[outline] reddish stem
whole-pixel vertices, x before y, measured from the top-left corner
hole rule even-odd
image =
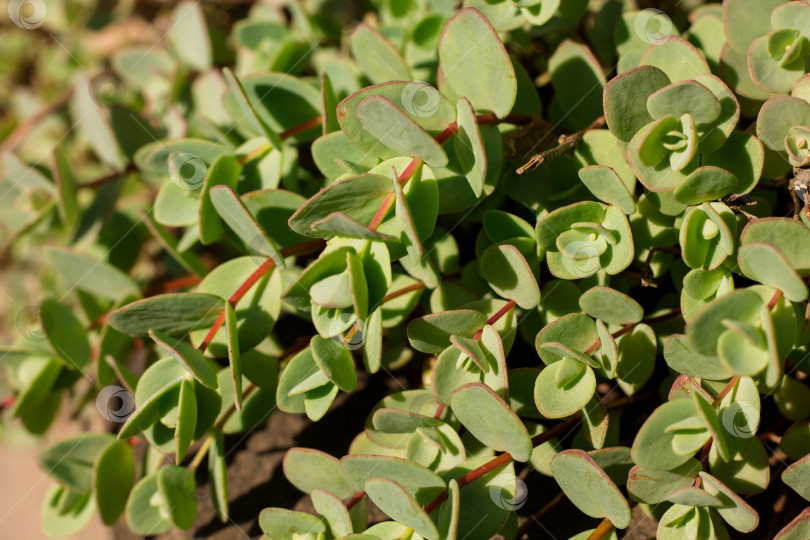
[[[680,308],[673,308],[671,311],[659,316],[647,318],[637,323],[628,324],[612,334],[615,339],[631,331],[639,324],[645,324],[650,325],[665,321],[680,315],[681,311]],[[584,353],[585,355],[589,355],[596,351],[601,345],[601,340],[596,340]]]
[[[289,129],[282,132],[279,135],[282,141],[313,128],[319,126],[323,123],[323,119],[322,115],[302,123]]]
[[[365,493],[361,491],[355,494],[346,505],[347,510],[350,510],[356,505],[364,498],[365,494]]]
[[[509,464],[514,458],[507,452],[496,457],[458,479],[458,487],[460,488],[480,478],[490,472]],[[536,447],[572,429],[582,421],[577,415],[562,421],[546,431],[537,435],[531,439],[532,446]],[[630,404],[648,399],[646,395],[640,394],[619,399],[606,405],[606,409],[610,411]],[[449,492],[445,491],[423,508],[430,515],[448,496]]]
[[[712,402],[712,407],[717,407],[719,404],[738,383],[740,379],[740,376],[734,376],[726,385]]]
[[[600,540],[606,537],[614,528],[612,522],[606,518],[604,518],[597,528],[588,536],[587,540]]]
[[[275,267],[275,261],[271,258],[267,258],[239,287],[231,296],[228,301],[234,307],[253,286],[257,282],[265,275]],[[324,241],[319,239],[287,247],[281,250],[281,255],[286,258],[290,256],[303,254],[311,252],[324,247]],[[204,352],[210,344],[217,332],[224,323],[225,315],[224,309],[218,317],[201,344],[199,350]]]
[[[387,302],[396,298],[402,296],[411,292],[425,288],[425,284],[422,282],[418,282],[394,291],[386,295],[383,300],[383,303]]]
[[[200,277],[192,274],[157,284],[149,289],[144,294],[146,297],[161,293],[167,293],[193,286],[197,284],[201,281]]]
[[[505,305],[489,318],[486,322],[487,325],[491,325],[498,321],[502,317],[509,311],[515,307],[516,303],[514,300],[509,300]],[[474,339],[477,340],[482,336],[483,328],[475,334]]]

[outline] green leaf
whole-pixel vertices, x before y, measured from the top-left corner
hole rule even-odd
[[[451,405],[453,412],[462,424],[479,440],[489,447],[497,451],[509,452],[517,461],[524,462],[530,458],[532,450],[531,440],[525,427],[517,416],[502,399],[486,385],[479,383],[471,383],[458,388],[453,394]]]
[[[708,356],[716,356],[717,343],[720,336],[727,328],[721,321],[728,319],[753,323],[759,322],[760,309],[763,304],[761,298],[752,291],[743,289],[732,292],[715,300],[702,308],[691,318],[687,331],[689,343],[696,353]]]
[[[353,361],[350,352],[336,341],[330,338],[326,338],[316,335],[311,339],[310,344],[314,361],[327,377],[341,389],[347,392],[353,391],[357,383],[357,379]]]
[[[96,504],[104,524],[110,526],[115,524],[125,509],[127,501],[135,479],[135,466],[132,449],[127,442],[118,440],[107,445],[101,452],[97,459],[93,468],[93,481]]]
[[[672,426],[685,421],[698,420],[702,426],[702,421],[698,418],[695,404],[689,399],[677,399],[667,402],[657,408],[644,423],[633,441],[632,452],[633,461],[638,465],[646,469],[661,470],[671,470],[684,464],[691,458],[690,454],[683,455],[676,452],[673,445],[677,434],[668,429]],[[706,431],[704,441],[710,436]]]
[[[469,309],[463,309],[425,315],[412,321],[408,326],[408,339],[412,346],[419,351],[434,354],[442,352],[450,343],[449,339],[451,335],[458,335],[466,337],[472,337],[485,325],[487,318],[481,312]]]
[[[235,403],[237,411],[241,411],[242,407],[242,363],[238,340],[237,323],[236,314],[233,307],[227,300],[225,303],[225,323],[227,335],[229,365],[234,391]]]
[[[621,73],[609,81],[605,87],[604,94],[604,108],[607,124],[611,131],[620,141],[629,142],[638,131],[653,121],[646,104],[650,95],[670,84],[670,80],[664,72],[654,66],[642,66]]]
[[[111,312],[107,318],[110,326],[128,335],[146,337],[151,329],[171,335],[181,335],[197,328],[204,328],[210,326],[215,322],[222,310],[222,298],[213,295],[198,293],[173,293],[150,297],[126,305]]]
[[[532,309],[540,303],[540,290],[531,268],[522,254],[514,245],[502,244],[487,249],[480,258],[480,265],[481,273],[496,293],[503,297],[513,300],[523,309]]]
[[[392,457],[367,455],[350,455],[342,458],[341,463],[343,471],[358,490],[364,490],[369,479],[376,478],[384,478],[395,482],[414,498],[418,504],[427,504],[446,489],[445,481],[435,473],[428,469],[406,460]]]
[[[44,498],[41,513],[42,525],[44,533],[51,537],[69,536],[78,534],[90,521],[95,513],[95,502],[91,494],[78,494],[59,485],[53,485],[48,488]]]
[[[211,436],[213,437],[208,454],[208,463],[211,486],[211,491],[212,501],[216,511],[221,521],[227,522],[229,515],[227,469],[226,454],[223,431],[217,429]]]
[[[343,133],[365,154],[385,159],[397,157],[397,153],[389,149],[369,132],[365,130],[357,114],[358,105],[370,96],[383,96],[392,102],[397,108],[431,135],[436,136],[456,120],[456,107],[436,89],[426,84],[418,82],[401,82],[393,81],[362,89],[349,96],[338,104],[338,117]]]
[[[634,299],[616,290],[601,286],[597,286],[589,289],[579,297],[579,305],[583,312],[592,317],[609,324],[615,324],[626,325],[640,322],[644,315],[642,306]]]
[[[242,169],[235,157],[224,155],[216,159],[208,170],[200,195],[198,212],[199,216],[200,241],[204,244],[210,244],[220,237],[224,230],[221,220],[211,200],[210,193],[211,188],[218,185],[225,185],[235,190]]]
[[[575,413],[584,407],[593,397],[596,386],[596,380],[593,370],[588,366],[572,359],[568,362],[564,361],[554,362],[543,369],[537,378],[534,390],[535,403],[540,413],[546,418],[563,418]],[[566,368],[575,370],[562,374]]]
[[[231,187],[224,185],[214,186],[210,191],[210,195],[213,205],[224,221],[237,235],[250,250],[273,259],[278,267],[284,268],[284,260],[278,249],[259,225],[254,217],[246,207],[244,203]]]
[[[615,170],[610,167],[598,165],[590,165],[579,170],[578,175],[580,179],[589,191],[597,198],[605,203],[615,205],[621,209],[624,213],[629,215],[635,212],[635,199]]]
[[[697,124],[708,124],[717,119],[721,112],[721,103],[710,90],[701,84],[692,80],[687,80],[674,83],[663,88],[650,95],[647,101],[647,109],[654,120],[669,115],[680,117],[684,114],[691,114]]]
[[[192,376],[205,386],[212,389],[218,389],[218,382],[215,374],[203,353],[186,343],[175,339],[162,332],[154,330],[150,330],[148,334],[156,344],[168,354],[175,358]]]
[[[732,173],[737,178],[737,183],[733,193],[748,193],[756,186],[762,173],[764,162],[764,150],[761,142],[754,136],[746,133],[734,131],[730,134],[728,139],[721,148],[711,153],[702,155],[702,163],[707,166],[714,166]]]
[[[46,299],[41,303],[39,315],[45,336],[55,355],[68,367],[82,371],[89,365],[91,357],[91,350],[87,333],[82,323],[71,310],[53,299]]]
[[[420,158],[429,165],[435,167],[442,167],[448,164],[447,156],[439,143],[420,126],[388,99],[379,95],[372,95],[358,104],[357,109],[357,115],[362,123],[363,128],[383,144],[397,154]]]
[[[197,418],[197,404],[193,384],[190,380],[184,379],[180,385],[177,420],[174,436],[176,443],[176,464],[180,465],[192,441],[195,429]]]
[[[172,523],[178,528],[184,531],[189,530],[193,524],[197,511],[197,503],[195,490],[196,484],[193,471],[184,467],[168,465],[158,470],[157,477],[158,490],[165,504]]]
[[[78,203],[77,196],[77,187],[76,180],[66,156],[63,150],[57,148],[52,154],[51,163],[51,168],[54,184],[56,185],[58,193],[58,207],[61,218],[68,228],[75,227],[79,222],[81,210]]]
[[[410,71],[397,50],[377,31],[362,22],[357,26],[352,34],[349,42],[352,55],[357,62],[360,68],[373,84],[411,79]]]
[[[166,503],[158,489],[158,473],[145,476],[135,485],[127,502],[126,511],[126,518],[129,529],[136,534],[145,535],[161,534],[167,532],[172,528],[172,524]]]
[[[350,497],[356,490],[347,479],[341,468],[340,461],[332,456],[314,449],[302,448],[292,448],[285,453],[283,464],[284,475],[298,489],[306,493],[310,493],[316,489],[324,490],[342,499]]]
[[[106,261],[92,258],[61,248],[46,248],[45,253],[48,263],[60,276],[65,287],[69,289],[76,288],[102,298],[115,301],[119,301],[128,296],[137,296],[141,293],[138,285],[126,274]]]
[[[352,533],[352,524],[349,512],[341,500],[329,492],[319,489],[315,489],[311,494],[313,505],[316,511],[325,518],[333,534],[343,537]]]
[[[86,74],[81,74],[75,78],[70,106],[71,115],[79,126],[81,131],[88,139],[91,147],[101,161],[117,171],[123,171],[125,167],[124,157],[109,122],[108,114],[96,101],[96,91],[93,87],[90,77]]]
[[[648,504],[657,504],[665,501],[670,494],[680,489],[694,485],[695,479],[701,469],[700,464],[696,459],[689,459],[688,461],[670,470],[659,470],[645,468],[637,465],[631,469],[627,483],[628,492],[634,500]]]
[[[604,113],[600,90],[605,86],[605,76],[600,63],[588,47],[580,42],[568,39],[562,42],[548,59],[548,68],[555,93],[555,100],[552,104],[551,113],[551,120],[561,125],[563,130],[573,132],[586,128]]]
[[[705,491],[719,499],[722,505],[715,509],[725,521],[736,530],[745,533],[753,531],[759,523],[759,517],[756,511],[736,493],[730,489],[721,482],[709,474],[701,471],[699,474],[702,480],[702,486]]]
[[[208,33],[205,16],[201,7],[197,2],[185,1],[178,4],[172,14],[171,25],[168,37],[179,59],[195,71],[202,71],[211,67],[213,55],[211,42]]]
[[[669,78],[671,82],[676,82],[693,79],[703,74],[711,74],[710,68],[702,52],[684,39],[674,35],[670,35],[664,39],[650,46],[641,58],[641,65],[655,66],[662,70]]]
[[[365,490],[372,502],[386,514],[393,519],[408,526],[427,539],[437,539],[439,536],[436,526],[427,514],[407,491],[393,480],[382,478],[371,478],[365,482]]]
[[[674,189],[675,200],[686,205],[696,205],[708,201],[716,200],[734,191],[737,185],[737,178],[727,170],[713,166],[701,166],[688,175],[682,184]]]
[[[762,143],[765,149],[765,164],[763,172],[763,176],[767,178],[777,178],[789,172],[791,168],[785,146],[785,137],[788,136],[790,127],[795,126],[810,126],[810,103],[794,97],[776,97],[767,100],[760,110],[756,124],[756,135]]]
[[[459,525],[458,521],[460,512],[460,489],[456,480],[451,479],[448,484],[448,499],[440,506],[438,520],[438,525],[439,537],[445,540],[458,540],[457,532]]]
[[[555,479],[565,494],[581,511],[592,517],[609,519],[616,528],[626,528],[630,522],[630,508],[626,500],[613,482],[587,453],[581,450],[566,450],[558,454],[551,462],[551,469]]]
[[[471,187],[476,198],[480,197],[483,191],[487,173],[488,162],[481,133],[475,113],[470,101],[463,97],[457,102],[457,131],[453,141],[455,152],[461,166],[462,171]]]
[[[105,433],[90,433],[63,440],[50,446],[38,455],[39,465],[53,478],[65,487],[80,493],[90,493],[93,485],[93,467],[106,448],[115,441],[115,436]]]
[[[503,118],[512,110],[517,94],[517,80],[512,63],[497,34],[490,24],[478,10],[467,8],[461,10],[447,21],[438,46],[438,52],[441,69],[447,83],[458,97],[466,97],[477,110],[491,111],[499,118]]]
[[[242,117],[248,119],[253,129],[256,133],[264,136],[272,144],[274,148],[281,148],[283,143],[280,137],[256,112],[254,103],[249,97],[240,81],[229,68],[224,68],[223,73],[231,91],[230,95],[234,96],[242,113]]]
[[[387,196],[392,192],[391,180],[384,176],[369,173],[341,180],[320,191],[300,207],[289,219],[289,225],[291,229],[300,234],[309,236],[326,238],[332,235],[312,228],[313,224],[336,212],[340,212],[364,226],[370,222]]]
[[[504,524],[525,493],[518,493],[518,486],[514,470],[514,464],[510,463],[504,467],[495,469],[460,489],[459,516],[457,538],[473,538],[479,535],[484,538],[491,538]],[[462,476],[492,460],[490,456],[480,456],[466,461],[445,474],[446,481],[459,480]]]
[[[281,508],[264,508],[259,515],[259,526],[268,538],[294,538],[295,536],[312,535],[322,535],[326,533],[326,526],[323,521],[312,515],[302,512],[297,512]]]
[[[799,274],[801,276],[806,276],[810,271],[810,229],[801,222],[789,218],[768,217],[749,222],[740,236],[740,244],[744,245],[748,243],[765,243],[773,245]]]
[[[801,540],[810,534],[810,509],[805,509],[793,520],[780,531],[774,538],[774,540]]]
[[[738,260],[741,272],[748,277],[766,285],[782,290],[786,298],[794,302],[802,302],[807,299],[808,290],[803,280],[791,266],[787,259],[772,244],[753,242],[748,242],[740,247],[738,254]]]

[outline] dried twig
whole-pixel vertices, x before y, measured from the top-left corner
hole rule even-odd
[[[546,161],[559,157],[574,149],[579,144],[586,133],[591,130],[603,128],[606,124],[605,117],[600,117],[586,128],[570,135],[561,135],[558,140],[558,146],[533,155],[526,164],[517,169],[517,173],[520,174],[534,170]]]

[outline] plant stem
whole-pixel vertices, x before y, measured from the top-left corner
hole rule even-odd
[[[486,322],[487,325],[491,325],[498,321],[502,317],[509,311],[515,307],[517,303],[513,300],[509,300],[505,305],[489,318]],[[475,334],[474,339],[477,340],[482,336],[483,328]]]
[[[480,124],[491,124],[506,123],[521,124],[530,122],[532,120],[524,115],[508,115],[503,119],[498,119],[493,113],[486,113],[475,116]],[[387,214],[393,206],[396,197],[393,192],[388,194],[384,200],[368,226],[372,230],[376,230],[385,218]],[[409,164],[398,177],[399,183],[404,186],[422,163],[420,158],[414,157]],[[458,130],[458,124],[454,121],[434,138],[440,144],[442,144],[451,138]]]
[[[275,267],[275,261],[268,257],[240,286],[231,296],[228,301],[234,307],[252,287],[258,281]],[[284,258],[295,255],[300,255],[312,252],[323,247],[325,243],[323,240],[319,239],[287,247],[282,249],[281,253]],[[225,317],[225,311],[223,310],[205,337],[199,348],[199,350],[204,352],[210,344],[220,327],[223,325]]]
[[[41,121],[49,115],[65,106],[71,98],[73,93],[72,89],[67,91],[54,101],[46,105],[41,109],[18,124],[16,128],[6,138],[0,145],[0,160],[2,160],[2,155],[6,152],[11,152],[21,143],[27,133]]]
[[[712,402],[712,407],[717,407],[719,404],[733,388],[737,385],[740,380],[740,376],[738,375],[731,378],[731,379]]]
[[[668,312],[661,315],[644,319],[637,323],[628,324],[612,334],[615,339],[633,330],[637,325],[642,324],[650,325],[665,321],[680,315],[682,310],[678,307],[677,308],[673,308]],[[596,351],[601,345],[601,340],[596,340],[584,353],[585,355],[589,355]]]
[[[311,119],[291,128],[280,133],[279,136],[282,141],[313,128],[322,125],[323,121],[323,116],[318,116],[318,117]]]
[[[137,166],[133,163],[129,163],[122,171],[114,171],[89,182],[83,183],[77,186],[77,189],[94,189],[121,178],[132,172],[134,172],[138,170]]]
[[[507,452],[494,458],[488,462],[460,477],[457,481],[460,489],[490,472],[509,464],[514,458]],[[532,446],[536,447],[568,431],[582,421],[576,416],[571,416],[545,431],[537,435],[531,439]],[[605,406],[608,411],[623,407],[630,404],[648,399],[648,396],[642,394],[619,399]],[[448,498],[448,492],[445,491],[424,507],[425,511],[429,514]]]
[[[354,495],[346,505],[347,510],[350,510],[357,504],[365,497],[365,493],[361,491]]]
[[[425,288],[425,284],[422,282],[417,282],[387,294],[383,299],[383,303],[384,303],[414,291],[420,290]]]
[[[558,140],[558,146],[533,155],[526,164],[517,169],[517,173],[520,174],[534,170],[546,161],[559,157],[574,149],[579,144],[586,133],[591,130],[603,128],[606,124],[605,117],[600,117],[589,126],[571,135],[561,135]]]
[[[603,520],[592,533],[588,536],[587,540],[601,540],[607,536],[614,528],[613,524],[606,517]]]
[[[213,441],[213,436],[209,435],[202,444],[199,448],[191,462],[187,468],[193,472],[196,471],[206,453]]]

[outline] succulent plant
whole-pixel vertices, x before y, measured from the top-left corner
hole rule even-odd
[[[255,518],[266,539],[521,539],[540,523],[565,499],[593,521],[556,523],[571,538],[599,540],[652,515],[659,539],[729,539],[729,530],[787,540],[810,538],[810,486],[808,279],[810,270],[810,2],[738,0],[639,11],[630,1],[465,0],[372,1],[369,13],[341,12],[326,2],[258,2],[229,26],[218,19],[239,10],[184,1],[161,15],[169,37],[150,46],[121,45],[98,57],[76,42],[44,49],[44,56],[75,49],[77,64],[54,81],[69,93],[7,131],[2,150],[4,252],[14,273],[41,264],[35,299],[15,316],[18,338],[3,347],[5,424],[42,436],[64,407],[109,421],[103,429],[49,444],[38,459],[53,483],[43,506],[43,527],[50,536],[77,534],[97,512],[107,526],[122,520],[138,536],[192,529],[204,488],[223,523],[231,519],[227,434],[249,435],[274,414],[301,414],[343,431],[334,400],[368,385],[384,389],[389,374],[403,387],[378,400],[341,459],[315,448],[290,447],[282,463],[285,478],[311,499],[311,512],[267,507]],[[61,13],[49,3],[41,20],[12,1],[13,43],[37,44],[44,23],[53,38],[102,23],[82,9]],[[759,511],[772,512],[779,483],[792,500],[771,523],[760,523]],[[534,472],[552,478],[558,491],[526,490]],[[387,517],[370,524],[370,502]],[[528,499],[538,513],[519,511]]]

